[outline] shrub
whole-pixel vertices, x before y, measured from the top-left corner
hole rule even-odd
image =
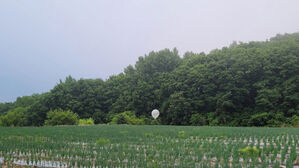
[[[94,120],[91,118],[87,118],[89,119],[80,119],[79,121],[79,125],[94,125]]]
[[[269,113],[265,112],[261,113],[260,113],[252,115],[249,121],[249,125],[252,126],[266,126],[268,123],[270,119],[270,117]]]
[[[111,122],[109,123],[114,124],[124,124],[137,125],[141,125],[145,123],[143,119],[141,119],[137,118],[133,112],[131,111],[125,111],[125,112],[118,114],[114,115]]]
[[[92,118],[93,119],[95,124],[106,123],[107,123],[107,117],[105,113],[99,109],[95,109],[95,113],[94,111]]]
[[[27,109],[23,107],[20,107],[16,108],[7,112],[5,115],[1,116],[0,117],[0,126],[24,126],[26,124],[27,118],[25,113],[27,112]]]
[[[58,125],[77,125],[79,121],[79,118],[77,114],[72,112],[68,110],[68,111],[59,110],[55,110],[47,113],[47,120],[45,121],[45,125],[53,125],[51,126]]]
[[[291,116],[293,117],[287,119],[287,123],[291,125],[291,126],[298,127],[299,127],[299,116],[295,115]]]
[[[198,114],[194,114],[191,116],[190,123],[193,125],[206,125],[207,124],[206,119],[203,115]]]

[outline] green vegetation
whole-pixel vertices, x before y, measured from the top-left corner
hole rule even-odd
[[[0,117],[0,126],[22,126],[26,125],[26,108],[21,107],[17,107],[17,108],[11,110],[6,113],[5,115],[1,116]]]
[[[179,131],[178,134],[178,138],[185,138],[185,131]]]
[[[79,121],[79,125],[94,125],[94,120],[91,118],[87,118],[89,119],[80,119]]]
[[[240,153],[244,154],[248,154],[249,156],[258,155],[259,154],[259,150],[254,147],[247,147],[243,148],[239,150],[240,152]]]
[[[114,115],[114,117],[113,117],[111,122],[109,123],[114,124],[125,124],[136,125],[140,125],[145,124],[144,120],[142,119],[138,119],[133,112],[129,111],[124,112],[119,114]]]
[[[134,66],[130,65],[123,72],[104,81],[100,79],[84,79],[76,80],[70,76],[60,82],[50,91],[45,94],[20,97],[14,103],[0,103],[1,125],[10,126],[43,126],[47,118],[47,114],[50,110],[61,109],[65,111],[69,110],[77,114],[80,118],[92,118],[96,124],[103,123],[116,123],[139,124],[143,120],[145,124],[184,125],[236,126],[299,126],[299,120],[299,33],[279,35],[264,42],[234,43],[229,46],[214,50],[207,54],[187,52],[181,58],[176,49],[171,50],[167,49],[156,52],[151,52],[147,55],[140,57]],[[25,117],[24,121],[14,123],[13,113],[19,108],[25,108],[21,115]],[[161,114],[158,120],[152,120],[150,114],[153,109],[159,109]],[[131,115],[136,116],[135,121],[130,121],[125,117]],[[126,114],[126,110],[131,112]]]
[[[47,113],[47,120],[45,121],[45,125],[49,125],[53,126],[58,125],[77,125],[79,123],[79,119],[77,114],[72,112],[68,110],[68,111],[59,110],[55,110],[53,111],[49,111],[51,112]]]
[[[105,139],[101,138],[97,140],[96,143],[96,144],[101,145],[110,144],[110,140],[109,139]]]
[[[258,167],[292,167],[299,164],[298,160],[299,152],[299,128],[273,128],[219,127],[169,126],[144,126],[122,125],[98,125],[85,127],[75,126],[39,127],[0,127],[0,167],[15,167],[21,164],[30,166],[27,167],[167,167]]]

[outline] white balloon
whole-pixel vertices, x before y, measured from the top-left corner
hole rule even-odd
[[[159,114],[159,111],[156,109],[155,108],[152,112],[152,116],[154,119],[158,118]]]

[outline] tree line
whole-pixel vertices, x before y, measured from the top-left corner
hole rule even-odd
[[[214,50],[209,53],[200,53],[186,52],[183,57],[179,56],[177,49],[170,50],[166,49],[156,52],[151,52],[147,55],[139,58],[134,66],[130,65],[124,69],[123,73],[110,77],[106,80],[98,79],[81,79],[77,80],[69,76],[59,82],[53,89],[46,93],[20,97],[15,102],[7,103],[0,103],[0,124],[9,120],[17,120],[5,125],[22,126],[41,126],[45,124],[48,112],[58,109],[75,113],[81,118],[92,118],[96,124],[116,122],[115,118],[119,119],[119,123],[130,123],[129,118],[133,118],[136,122],[144,124],[191,125],[234,126],[299,126],[299,33],[290,34],[278,35],[266,41],[242,43],[233,42],[230,46]],[[150,118],[152,109],[159,109],[161,114],[157,122]]]

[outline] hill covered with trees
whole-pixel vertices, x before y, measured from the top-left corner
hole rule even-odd
[[[167,49],[156,52],[152,52],[147,55],[140,57],[134,66],[128,66],[123,73],[111,77],[105,81],[101,79],[84,79],[76,80],[70,76],[60,82],[50,91],[42,94],[20,97],[13,103],[0,103],[0,124],[12,120],[5,125],[24,126],[44,126],[48,111],[59,109],[76,113],[81,118],[93,118],[96,124],[112,122],[115,116],[122,117],[130,116],[136,120],[142,120],[146,124],[197,125],[254,126],[299,126],[299,33],[291,34],[279,35],[263,42],[233,43],[228,47],[214,50],[208,54],[187,52],[181,58],[176,49],[171,50]],[[161,114],[158,121],[154,122],[151,118],[150,113],[155,108],[159,109]]]

